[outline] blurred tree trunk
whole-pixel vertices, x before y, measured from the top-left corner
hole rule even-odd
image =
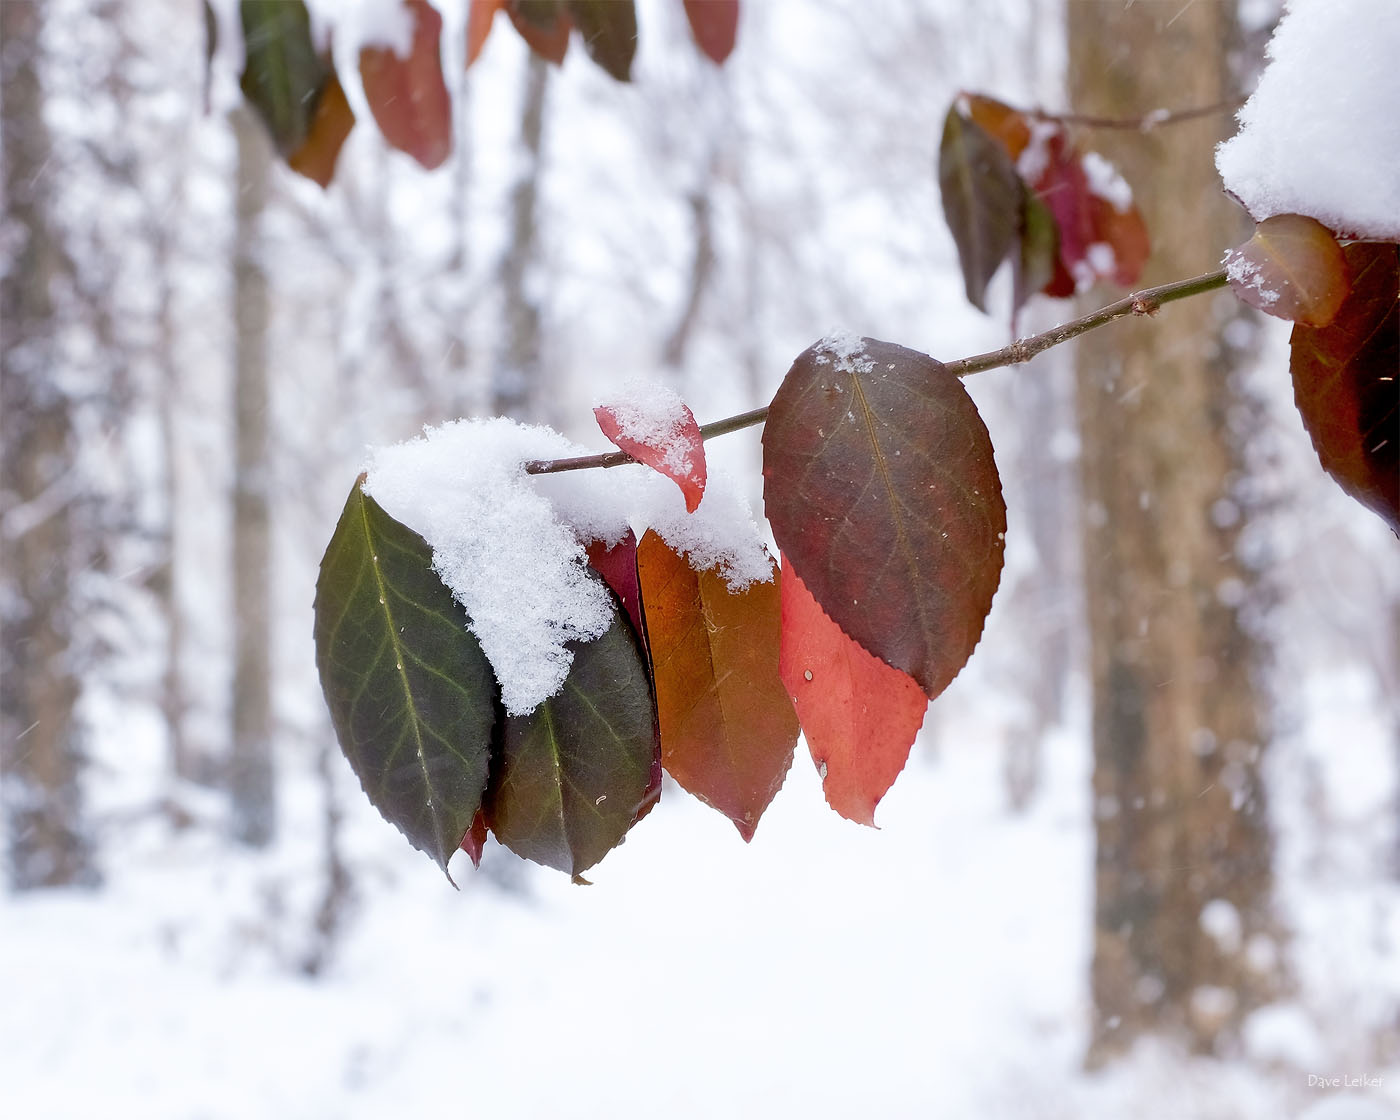
[[[537,414],[545,395],[542,378],[539,299],[530,289],[530,274],[537,261],[539,180],[541,173],[546,95],[549,77],[548,64],[533,52],[528,55],[520,130],[523,165],[510,197],[511,237],[500,270],[500,284],[504,302],[505,338],[492,380],[491,413],[521,420],[547,418]]]
[[[1267,722],[1255,676],[1260,654],[1239,618],[1254,580],[1235,552],[1241,526],[1239,403],[1225,328],[1240,306],[1226,293],[1176,305],[1151,322],[1128,322],[1087,335],[1077,350],[1079,411],[1083,442],[1085,584],[1090,634],[1097,856],[1091,1066],[1126,1048],[1140,1033],[1156,1030],[1183,1034],[1197,1050],[1210,1050],[1276,990],[1270,835],[1261,774]],[[1076,113],[1136,117],[1152,110],[1212,105],[1232,95],[1227,54],[1238,33],[1232,4],[1117,4],[1071,0],[1068,11],[1070,93]],[[1105,129],[1091,138],[1131,182],[1155,244],[1144,285],[1208,271],[1244,232],[1213,171],[1213,149],[1230,120],[1222,114],[1149,132]]]
[[[77,613],[73,603],[77,526],[72,405],[57,379],[55,338],[58,323],[52,295],[62,266],[62,252],[45,204],[52,191],[51,143],[44,119],[40,60],[43,4],[0,2],[0,129],[4,174],[3,232],[12,245],[10,265],[0,272],[0,489],[0,627],[0,773],[7,825],[10,881],[16,889],[97,883],[94,854],[82,827],[81,770],[85,755],[76,707],[80,690],[74,659],[73,636]]]
[[[235,839],[252,847],[266,846],[274,836],[276,814],[273,765],[271,752],[269,471],[270,407],[267,356],[270,311],[269,288],[262,261],[261,218],[267,200],[271,156],[270,141],[246,105],[232,112],[238,154],[234,256],[235,343],[233,525],[232,539],[234,664],[231,755],[228,775]]]

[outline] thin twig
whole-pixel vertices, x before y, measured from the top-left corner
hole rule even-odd
[[[1057,113],[1040,110],[1027,110],[1026,115],[1038,120],[1051,121],[1066,125],[1104,129],[1124,129],[1147,133],[1164,126],[1180,123],[1238,109],[1244,104],[1246,97],[1235,97],[1209,105],[1190,109],[1171,111],[1159,108],[1137,118],[1109,118],[1070,113]]]
[[[1080,318],[1033,336],[1015,341],[999,350],[945,363],[945,369],[961,378],[991,369],[1025,363],[1042,352],[1110,322],[1132,315],[1154,315],[1166,304],[1224,287],[1229,282],[1223,269],[1192,278],[1138,291]],[[613,467],[637,461],[621,450],[600,454],[552,460],[532,461],[525,464],[526,473],[543,474],[584,469]],[[701,426],[701,437],[707,439],[763,423],[770,410],[765,406]]]

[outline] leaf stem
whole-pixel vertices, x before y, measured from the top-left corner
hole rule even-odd
[[[1221,269],[1188,279],[1138,291],[1078,319],[1052,328],[1040,334],[1017,340],[999,350],[945,363],[946,370],[961,378],[992,369],[1025,363],[1040,353],[1098,327],[1130,315],[1154,316],[1163,305],[1224,287],[1228,282],[1225,271]],[[545,474],[584,469],[613,467],[636,461],[631,455],[619,450],[595,455],[526,462],[525,471],[531,474]],[[769,408],[765,406],[700,426],[703,440],[764,423]]]

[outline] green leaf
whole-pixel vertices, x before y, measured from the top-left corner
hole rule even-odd
[[[590,58],[618,81],[630,81],[630,70],[637,44],[637,22],[633,0],[569,0],[568,6],[574,25],[579,31]]]
[[[432,569],[431,549],[423,539],[385,513],[356,481],[323,559],[316,589],[314,631],[319,675],[340,744],[372,804],[418,848],[432,857],[445,871],[483,802],[496,709],[494,677],[476,639],[467,628],[467,615]]]
[[[1329,324],[1323,328],[1296,324],[1291,335],[1291,369],[1297,406],[1324,468],[1348,494],[1378,514],[1400,537],[1400,361],[1400,245],[1355,242],[1343,249],[1352,286]]]
[[[290,157],[301,148],[310,134],[318,103],[331,76],[333,67],[317,53],[311,35],[308,11],[302,0],[241,0],[240,11],[245,43],[245,66],[240,83],[244,94],[268,126],[280,155]]]
[[[1019,251],[1013,258],[1014,274],[1013,314],[1023,306],[1032,295],[1042,290],[1054,277],[1059,250],[1059,233],[1055,217],[1048,207],[1027,188],[1023,187],[1024,203],[1019,231]]]
[[[825,339],[798,356],[771,403],[763,437],[765,509],[778,547],[829,618],[869,652],[914,678],[932,699],[957,675],[977,644],[1001,575],[1007,514],[988,433],[962,383],[933,358],[898,345],[846,335]]]
[[[957,246],[967,297],[975,307],[986,312],[985,297],[987,285],[1017,240],[1022,214],[1023,186],[1004,147],[975,122],[962,116],[955,105],[947,114],[939,152],[939,180],[945,217]]]
[[[487,809],[488,823],[499,841],[519,855],[577,877],[614,848],[660,793],[650,780],[657,746],[654,704],[643,660],[625,615],[615,606],[613,622],[604,634],[591,642],[570,644],[575,660],[561,690],[526,716],[508,716],[503,724],[500,754],[492,778]]]

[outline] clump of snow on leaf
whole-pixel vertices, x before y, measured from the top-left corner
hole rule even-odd
[[[497,420],[451,422],[425,431],[423,437],[373,452],[363,489],[391,516],[423,536],[433,550],[433,568],[469,614],[472,630],[495,671],[508,713],[526,714],[561,688],[574,659],[564,643],[594,639],[607,630],[614,609],[606,588],[588,572],[584,551],[571,528],[562,522],[522,469],[525,461],[581,454],[585,451],[550,429]]]
[[[609,409],[618,423],[620,437],[661,450],[665,465],[669,470],[683,474],[693,469],[689,445],[685,438],[685,426],[694,419],[679,395],[668,387],[652,381],[633,380],[594,403]]]
[[[613,614],[611,595],[587,565],[584,543],[596,540],[615,545],[631,527],[639,535],[652,527],[697,570],[715,568],[736,591],[772,575],[757,526],[734,478],[716,471],[699,510],[687,514],[683,496],[671,480],[643,466],[530,475],[523,468],[528,461],[584,455],[589,451],[548,428],[496,419],[448,422],[411,441],[372,452],[363,488],[388,514],[422,536],[433,550],[433,568],[463,607],[500,684],[503,703],[510,714],[527,714],[560,690],[574,659],[566,643],[595,639],[607,629]]]
[[[750,585],[772,579],[772,568],[750,509],[736,479],[723,470],[713,468],[704,500],[694,513],[687,513],[681,493],[662,476],[648,471],[649,477],[639,477],[637,521],[656,531],[672,549],[684,555],[694,570],[716,569],[732,591],[740,592]]]
[[[1267,50],[1269,62],[1254,93],[1238,115],[1240,132],[1217,149],[1216,162],[1226,188],[1237,196],[1257,221],[1284,212],[1312,216],[1338,233],[1400,240],[1400,27],[1400,4],[1389,0],[1291,0]]]

